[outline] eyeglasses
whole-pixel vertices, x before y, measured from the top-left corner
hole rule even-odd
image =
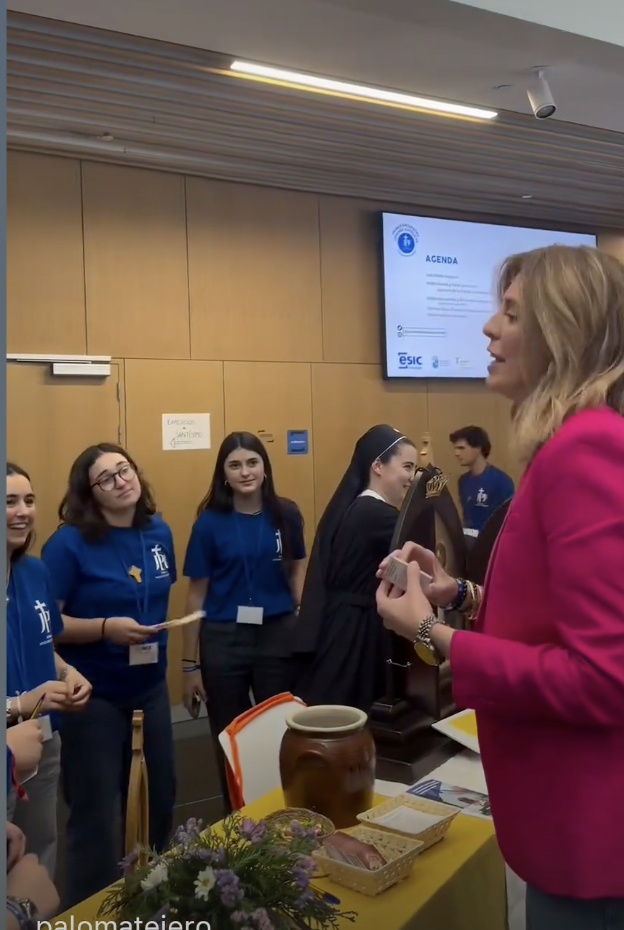
[[[98,486],[102,491],[107,492],[113,490],[116,485],[116,479],[119,478],[124,482],[130,482],[136,476],[136,472],[129,463],[125,463],[114,473],[104,475],[95,481],[90,487]]]

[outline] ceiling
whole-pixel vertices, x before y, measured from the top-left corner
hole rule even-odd
[[[8,0],[7,7],[11,10],[227,54],[408,91],[530,114],[525,89],[531,67],[544,64],[551,68],[550,82],[559,107],[557,119],[624,133],[624,56],[620,47],[448,0]],[[500,91],[494,89],[504,84],[513,85]]]
[[[624,212],[624,59],[622,48],[443,0],[248,0],[9,0],[9,8],[55,16],[55,20],[9,13],[7,60],[7,132],[9,147],[58,152],[241,181],[363,197],[393,203],[582,227],[622,228]],[[210,72],[210,67],[227,65],[229,55],[500,109],[501,117],[490,126],[410,113],[285,89],[271,88]],[[557,119],[538,123],[530,114],[525,89],[529,68],[542,64],[551,66],[550,83],[558,105]]]

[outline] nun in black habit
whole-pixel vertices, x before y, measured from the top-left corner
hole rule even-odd
[[[389,425],[377,425],[358,440],[350,465],[328,505],[319,523],[306,576],[294,640],[294,666],[297,671],[292,691],[308,704],[345,704],[369,712],[375,700],[383,696],[386,690],[386,658],[389,653],[388,635],[376,610],[375,597],[377,585],[376,572],[381,561],[388,554],[401,505],[415,474],[418,454],[412,442]]]

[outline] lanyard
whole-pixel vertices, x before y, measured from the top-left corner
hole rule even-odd
[[[252,577],[257,566],[263,535],[265,518],[263,512],[260,516],[259,521],[260,526],[253,566],[250,567],[244,544],[240,526],[240,515],[236,512],[234,513],[239,545],[239,549],[243,564],[247,585],[249,597],[249,604],[253,605],[253,598]]]
[[[142,565],[136,567],[140,568],[142,580],[140,584],[130,575],[130,571],[136,566],[128,566],[118,546],[115,544],[115,550],[126,575],[131,578],[133,583],[132,587],[139,614],[139,623],[141,618],[147,616],[149,607],[149,576],[145,542],[144,535],[141,530],[140,535],[142,558]]]

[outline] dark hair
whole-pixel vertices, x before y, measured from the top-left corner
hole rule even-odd
[[[483,456],[487,459],[491,452],[491,443],[488,434],[483,428],[476,426],[467,426],[452,433],[448,439],[454,444],[464,441],[471,447],[480,450]]]
[[[59,516],[62,523],[76,527],[86,540],[93,541],[100,540],[106,536],[109,530],[109,526],[94,498],[88,471],[102,454],[111,453],[123,456],[136,472],[141,488],[141,496],[137,502],[133,522],[135,528],[144,528],[149,524],[151,517],[157,512],[153,492],[141,474],[135,462],[127,452],[119,445],[104,442],[88,447],[74,462],[70,471],[67,490],[59,507]]]
[[[230,454],[239,449],[255,453],[262,459],[264,466],[265,478],[262,488],[262,502],[280,533],[282,541],[283,560],[286,565],[292,561],[292,541],[286,516],[288,512],[296,513],[303,526],[303,519],[299,509],[295,503],[285,498],[278,497],[275,488],[271,463],[265,447],[259,438],[252,433],[243,431],[230,433],[222,442],[218,452],[210,488],[197,509],[198,516],[205,510],[212,510],[220,512],[229,512],[233,510],[233,493],[225,478],[225,462]]]
[[[11,562],[16,562],[27,553],[34,541],[34,532],[30,531],[23,546],[13,551],[11,555]],[[7,477],[14,475],[24,477],[32,486],[32,482],[29,474],[17,464],[7,461]]]
[[[394,444],[388,449],[383,452],[375,461],[378,461],[383,464],[386,464],[400,452],[403,447],[408,446],[416,448],[415,443],[407,437],[404,437]]]

